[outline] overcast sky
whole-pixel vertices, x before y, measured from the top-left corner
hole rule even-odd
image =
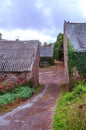
[[[22,40],[37,39],[41,41],[42,42],[54,42],[59,32],[63,32],[63,26],[64,20],[72,22],[86,22],[86,0],[0,0],[0,31],[3,35],[3,38],[7,39],[11,39],[13,40],[17,38],[19,35],[19,39]]]

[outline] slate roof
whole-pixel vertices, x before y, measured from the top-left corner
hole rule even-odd
[[[40,49],[40,57],[53,57],[53,46],[41,46]]]
[[[86,53],[86,23],[69,23],[69,22],[65,24],[66,33],[67,37],[71,40],[70,41],[75,49],[79,51],[85,51]]]
[[[34,62],[35,56],[37,52],[38,47],[38,43],[36,42],[37,43],[33,43],[26,41],[3,41],[5,42],[1,41],[0,42],[0,72],[16,72],[31,71],[32,69],[33,64]]]

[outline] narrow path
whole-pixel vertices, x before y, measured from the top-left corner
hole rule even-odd
[[[23,105],[4,115],[0,116],[0,130],[52,130],[52,126],[53,116],[55,108],[56,101],[61,91],[61,85],[64,81],[64,74],[63,67],[62,63],[60,63],[55,66],[51,68],[40,69],[40,83],[43,84],[44,88],[40,94],[33,98],[29,101]]]

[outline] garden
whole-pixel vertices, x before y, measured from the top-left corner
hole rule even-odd
[[[15,88],[8,89],[4,91],[1,91],[0,94],[0,114],[2,114],[2,113],[10,111],[14,108],[20,105],[28,100],[32,95],[38,91],[39,88],[40,90],[40,86],[39,86],[36,88],[31,87],[29,84],[22,84],[24,85],[19,85],[15,86]]]

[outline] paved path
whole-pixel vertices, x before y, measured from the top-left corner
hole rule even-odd
[[[40,94],[39,94],[28,101],[23,105],[13,110],[13,111],[0,116],[0,130],[52,130],[52,126],[53,116],[55,108],[56,101],[61,91],[61,84],[62,84],[64,80],[63,81],[64,76],[63,67],[62,63],[60,63],[56,65],[58,66],[51,67],[53,68],[40,69],[40,83],[43,84],[44,87]]]

